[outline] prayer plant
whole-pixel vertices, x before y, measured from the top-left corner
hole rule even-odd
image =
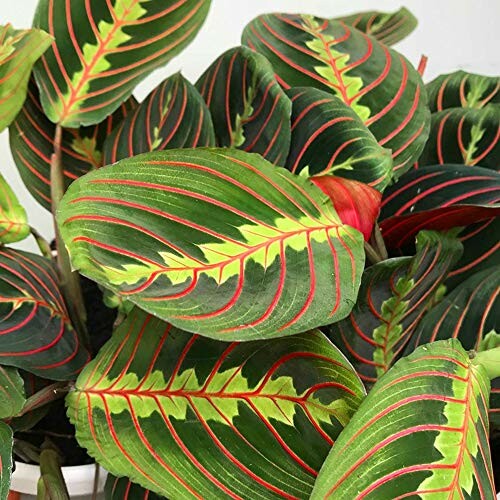
[[[393,13],[369,12],[332,19],[303,14],[265,14],[251,21],[243,31],[241,44],[220,55],[194,83],[179,74],[170,75],[140,104],[131,95],[139,81],[177,55],[195,36],[208,14],[211,0],[39,0],[32,29],[0,28],[0,128],[8,127],[13,158],[27,189],[56,220],[56,241],[53,247],[28,223],[26,213],[3,178],[0,182],[0,500],[7,497],[14,460],[40,462],[39,498],[67,498],[57,467],[66,461],[50,433],[31,441],[42,418],[48,419],[63,397],[74,435],[89,456],[109,472],[106,498],[298,499],[496,498],[491,448],[499,425],[500,334],[496,325],[499,317],[500,79],[457,71],[424,84],[425,57],[417,69],[391,46],[414,30],[417,20],[405,8]],[[39,255],[11,247],[31,234],[39,244]],[[113,309],[102,320],[103,303]],[[115,331],[102,334],[111,320]]]

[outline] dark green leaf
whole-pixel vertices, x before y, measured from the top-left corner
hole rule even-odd
[[[177,73],[167,79],[154,89],[132,114],[125,118],[107,139],[104,145],[104,165],[110,164],[122,159],[146,152],[157,150],[206,146],[215,146],[215,140],[213,126],[209,111],[205,103],[194,86],[187,81],[181,74]]]
[[[86,175],[71,186],[61,204],[58,220],[60,229],[76,269],[146,310],[186,330],[224,340],[248,340],[274,337],[301,332],[343,318],[350,312],[356,298],[364,264],[363,236],[358,231],[342,223],[330,200],[306,178],[295,176],[285,169],[277,168],[258,155],[227,149],[185,149],[144,154]]]
[[[481,108],[485,106],[489,103],[500,103],[500,78],[470,73],[461,70],[453,73],[442,75],[438,77],[426,85],[430,107],[432,112],[442,111],[446,109],[459,107],[466,108]]]
[[[35,66],[35,75],[41,91],[42,104],[46,114],[51,121],[66,127],[75,127],[100,123],[128,98],[137,84],[156,68],[165,64],[190,43],[202,25],[208,12],[211,0],[156,0],[128,2],[124,0],[99,0],[70,2],[66,0],[39,0],[33,25],[45,30],[55,37],[55,42]]]
[[[242,42],[267,57],[273,66],[279,82],[286,89],[293,87],[314,87],[335,95],[351,106],[383,147],[392,150],[395,177],[407,171],[419,156],[428,136],[430,117],[424,85],[419,74],[403,56],[369,36],[340,21],[330,20],[303,14],[266,14],[258,17],[249,23],[243,33]]]
[[[310,88],[292,88],[287,92],[292,101],[292,147],[285,166],[293,173],[309,176],[329,174],[363,182],[381,191],[389,184],[392,178],[392,170],[393,164],[390,151],[381,147],[372,134],[352,108],[347,105],[340,99],[325,91]]]
[[[13,434],[9,426],[0,421],[0,500],[7,500],[8,497],[13,463],[12,462]]]
[[[495,500],[495,492],[488,439],[488,403],[490,383],[483,368],[473,364],[459,342],[453,339],[421,346],[411,355],[400,360],[373,388],[336,442],[320,472],[312,496],[313,500],[329,498],[346,500],[366,498],[380,499],[411,498],[463,498]]]
[[[309,498],[316,475],[332,444],[364,397],[364,388],[349,363],[320,331],[312,331],[296,336],[255,342],[227,343],[185,333],[135,308],[91,364],[85,368],[67,399],[69,416],[76,427],[78,440],[107,470],[118,476],[125,476],[144,487],[171,498],[202,498],[207,500],[225,498]]]
[[[457,238],[452,234],[447,235],[434,232],[424,231],[417,236],[417,251],[414,257],[395,258],[381,262],[370,267],[364,272],[357,304],[348,318],[324,328],[331,340],[343,351],[353,364],[361,378],[367,382],[373,383],[388,370],[408,342],[449,271],[461,255],[462,247]]]
[[[21,111],[9,128],[10,147],[14,161],[27,188],[36,200],[47,210],[51,210],[51,185],[50,162],[54,149],[55,125],[46,117],[40,104],[39,95],[35,82],[31,80],[29,85],[27,99]],[[69,186],[72,181],[90,171],[103,166],[102,150],[104,141],[116,125],[138,105],[134,98],[130,98],[118,108],[116,112],[98,125],[77,129],[63,129],[62,138],[62,160],[65,185]]]
[[[68,313],[59,287],[55,270],[47,259],[30,253],[5,248],[0,250],[0,362],[7,365],[16,366],[41,376],[49,377],[53,380],[66,380],[74,378],[89,359],[89,355],[85,348],[81,345],[68,317]]]
[[[210,109],[214,123],[218,146],[234,147],[250,152],[260,153],[264,158],[277,165],[284,165],[289,151],[290,143],[290,127],[291,103],[275,78],[273,68],[265,57],[245,47],[236,47],[226,52],[217,59],[200,78],[196,85]]]
[[[397,11],[393,13],[389,13],[374,11],[368,11],[337,18],[337,20],[342,21],[388,45],[392,45],[400,41],[405,38],[414,31],[417,26],[418,22],[415,16],[406,8],[402,7]]]

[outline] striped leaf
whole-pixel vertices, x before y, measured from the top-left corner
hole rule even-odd
[[[0,422],[0,500],[7,500],[9,492],[13,462],[12,461],[13,435],[12,431],[8,425],[1,421]]]
[[[418,22],[415,16],[406,8],[402,7],[397,12],[389,13],[374,11],[368,11],[337,18],[337,20],[342,21],[367,34],[370,35],[386,45],[392,45],[400,41],[405,38],[414,31],[417,26]]]
[[[25,403],[26,399],[23,379],[15,368],[3,366],[0,366],[0,419],[6,419],[17,415],[22,409]]]
[[[70,2],[66,0],[39,0],[33,25],[48,32],[55,38],[55,42],[35,66],[35,75],[41,91],[41,101],[46,114],[52,122],[71,128],[100,123],[120,106],[131,94],[134,87],[152,71],[168,62],[190,43],[200,28],[208,12],[211,0],[141,0],[132,2],[125,0],[101,0]]]
[[[26,96],[28,81],[34,64],[39,57],[45,52],[52,42],[52,37],[45,32],[37,29],[17,30],[8,24],[0,27],[0,132],[4,130],[15,118],[22,106]]]
[[[490,383],[482,366],[475,365],[457,340],[449,340],[422,346],[411,355],[400,360],[374,387],[333,447],[318,477],[312,497],[313,500],[328,498],[349,500],[367,498],[469,498],[495,500],[495,494],[488,438],[488,403]]]
[[[67,397],[68,415],[76,427],[77,439],[108,471],[119,476],[125,476],[144,487],[171,498],[217,499],[222,498],[309,498],[315,477],[333,442],[355,411],[364,395],[364,388],[352,368],[339,351],[318,330],[295,336],[256,342],[226,343],[185,333],[136,308],[97,356],[82,372],[73,391]]]
[[[383,197],[380,224],[386,245],[390,247],[402,247],[411,242],[416,234],[423,229],[442,230],[457,226],[464,226],[491,218],[500,212],[500,174],[489,169],[459,165],[439,165],[425,167],[409,172],[386,190]]]
[[[374,225],[379,215],[382,197],[380,192],[361,182],[341,178],[328,175],[321,175],[309,178],[311,181],[329,196],[339,216],[343,223],[355,228],[363,234],[365,241],[369,240],[373,230]]]
[[[484,339],[491,332],[500,332],[500,265],[495,267],[489,268],[475,274],[458,286],[437,305],[430,310],[420,323],[406,348],[405,352],[410,353],[419,345],[451,338],[457,338],[465,349],[481,350]],[[490,402],[490,413],[492,418],[496,418],[498,426],[500,422],[500,404],[492,398]],[[491,382],[498,383],[500,379]]]
[[[387,371],[400,354],[411,337],[450,270],[461,254],[461,246],[455,235],[424,231],[418,234],[416,245],[417,249],[414,257],[396,258],[384,261],[367,268],[363,275],[362,284],[356,305],[349,317],[344,320],[324,328],[328,336],[344,353],[353,364],[363,381],[373,383]]]
[[[111,164],[121,159],[152,151],[179,148],[191,148],[203,146],[215,146],[215,139],[212,121],[207,107],[195,87],[178,72],[164,81],[152,91],[133,113],[126,117],[106,140],[104,146],[104,165]]]
[[[124,477],[118,478],[109,474],[107,478],[104,491],[106,500],[160,500],[164,498],[150,491],[143,488],[139,485],[131,482],[128,478]]]
[[[242,39],[244,43],[268,58],[277,73],[278,80],[284,88],[309,86],[332,93],[351,106],[383,147],[391,150],[394,161],[394,172],[397,177],[405,172],[419,156],[428,136],[430,113],[427,107],[426,91],[419,74],[404,57],[373,38],[340,21],[323,19],[309,15],[270,14],[257,17],[245,28]]]
[[[68,313],[59,288],[55,271],[47,259],[29,253],[5,248],[0,250],[0,362],[5,365],[16,366],[41,376],[56,380],[65,380],[74,378],[88,360],[89,354],[81,345],[68,317]]]
[[[500,170],[500,104],[490,104],[481,109],[455,108],[434,113],[431,118],[431,129],[429,138],[418,161],[419,166],[453,163],[489,168],[497,171]]]
[[[481,343],[486,335],[492,331],[500,332],[500,267],[498,265],[475,274],[458,286],[450,293],[445,296],[442,301],[430,310],[421,322],[407,347],[406,352],[411,352],[419,345],[450,338],[458,338],[465,349],[479,350]]]
[[[290,143],[290,127],[291,103],[276,80],[272,66],[263,56],[245,47],[235,47],[222,54],[206,71],[197,82],[196,86],[208,105],[213,119],[218,146],[234,147],[250,152],[260,153],[264,158],[277,165],[284,165],[289,151]]]
[[[39,93],[35,81],[31,80],[29,86],[27,99],[21,111],[9,129],[10,146],[14,161],[27,188],[36,200],[47,210],[51,210],[50,175],[50,162],[54,149],[55,126],[45,115],[40,103]],[[66,187],[74,180],[89,171],[101,167],[103,163],[102,149],[104,141],[116,125],[137,106],[135,99],[131,98],[121,105],[116,112],[105,120],[100,125],[76,129],[63,129],[62,140],[62,159]]]
[[[357,295],[364,262],[363,236],[358,231],[342,223],[329,199],[308,180],[274,166],[257,155],[235,150],[216,150],[185,149],[144,154],[86,175],[71,186],[61,204],[58,220],[60,229],[75,266],[80,272],[148,311],[188,331],[224,340],[248,340],[274,337],[301,332],[345,317],[351,310]]]
[[[30,230],[25,209],[19,202],[15,194],[7,183],[3,176],[0,173],[0,244],[11,243],[20,241],[24,239],[30,234]]]
[[[496,217],[466,227],[460,234],[460,239],[464,248],[464,253],[453,270],[449,275],[446,284],[447,288],[451,289],[460,284],[474,274],[499,263],[500,249],[500,242],[498,236],[500,233],[500,218]]]
[[[339,98],[327,92],[309,87],[291,89],[287,92],[292,101],[292,144],[286,165],[291,172],[306,176],[330,174],[363,182],[381,191],[390,183],[392,176],[392,160],[390,151],[380,146],[371,132],[366,128],[358,115]]]
[[[458,107],[467,108],[482,108],[490,103],[500,104],[500,77],[493,77],[469,73],[461,70],[453,73],[442,75],[438,77],[426,85],[430,107],[432,112],[442,111],[446,109]]]

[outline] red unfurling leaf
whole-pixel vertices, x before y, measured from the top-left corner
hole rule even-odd
[[[366,241],[370,238],[375,222],[378,217],[381,205],[381,193],[368,185],[361,182],[328,175],[321,175],[323,176],[312,177],[311,181],[325,193],[330,197],[339,216],[342,222],[362,232]]]

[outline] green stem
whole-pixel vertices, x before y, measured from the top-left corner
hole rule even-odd
[[[70,258],[59,231],[56,221],[56,215],[57,209],[65,191],[65,187],[62,162],[62,152],[61,148],[62,140],[62,127],[57,124],[54,140],[54,152],[51,158],[51,186],[52,212],[54,219],[54,223],[56,239],[57,259],[61,280],[61,285],[67,301],[73,323],[84,345],[89,346],[89,340],[86,325],[86,313],[80,283],[79,273],[72,271]]]
[[[473,364],[482,366],[487,373],[487,374],[491,381],[495,378],[500,377],[500,346],[492,349],[483,351],[477,353],[473,359]]]
[[[43,449],[40,455],[40,468],[41,476],[38,483],[38,489],[37,498],[40,500],[69,500],[69,496],[63,475],[61,469],[61,462],[59,453],[55,450],[49,447]]]
[[[382,259],[383,260],[387,260],[388,258],[388,254],[384,240],[379,226],[377,222],[374,227],[374,233],[373,231],[374,239],[378,252]]]
[[[375,249],[369,243],[365,241],[364,246],[365,252],[368,259],[371,264],[375,264],[380,262],[383,260],[382,258]]]

